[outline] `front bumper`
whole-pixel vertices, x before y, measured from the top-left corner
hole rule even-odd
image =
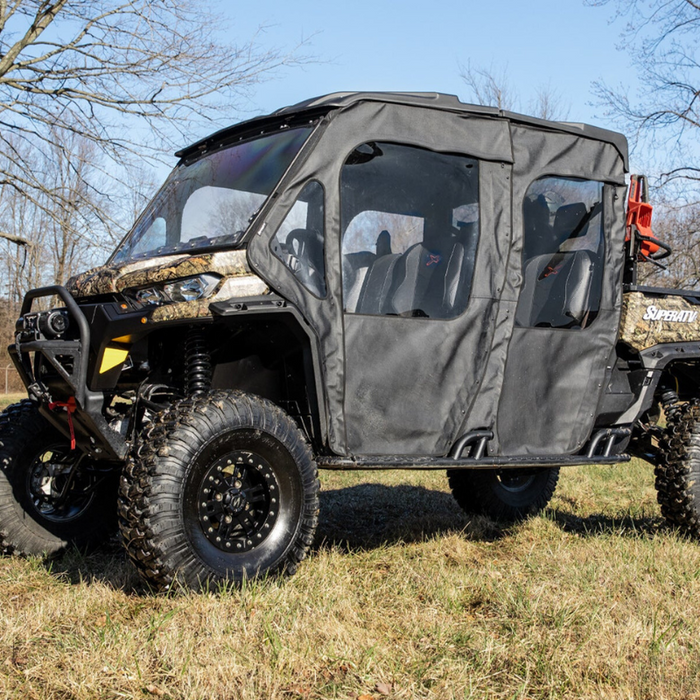
[[[103,391],[90,391],[87,381],[89,353],[91,344],[90,327],[84,313],[67,290],[61,286],[49,286],[28,291],[24,299],[21,310],[22,320],[30,313],[34,299],[56,295],[64,302],[70,321],[77,329],[77,337],[48,339],[38,332],[33,339],[21,331],[16,334],[16,342],[7,349],[28,392],[29,397],[39,404],[41,413],[67,437],[71,436],[71,421],[77,448],[99,460],[124,460],[127,454],[127,446],[123,436],[109,426],[102,413],[105,397]],[[63,410],[51,410],[48,405],[55,401],[64,402],[74,397],[75,409],[70,414]],[[49,388],[39,375],[38,368],[43,365],[53,370],[53,386]]]

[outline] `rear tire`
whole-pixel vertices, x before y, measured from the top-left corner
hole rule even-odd
[[[660,442],[660,460],[655,469],[655,485],[657,492],[657,499],[663,516],[671,526],[679,528],[685,535],[700,539],[700,404],[690,401],[668,416],[665,436]]]
[[[545,508],[551,499],[557,485],[559,474],[559,467],[539,470],[518,469],[498,470],[451,470],[447,473],[453,496],[462,509],[469,514],[484,514],[495,520],[512,521],[522,519],[535,514]]]
[[[0,551],[25,555],[56,556],[71,546],[83,547],[96,545],[107,537],[116,527],[116,506],[117,470],[113,475],[97,469],[95,463],[78,451],[70,449],[69,441],[42,417],[37,406],[28,399],[7,408],[0,416]],[[77,471],[71,475],[74,465]]]
[[[138,457],[127,465],[120,487],[120,525],[126,550],[143,578],[158,589],[166,589],[176,580],[196,590],[211,582],[239,581],[277,573],[293,574],[314,539],[319,507],[317,467],[303,434],[288,415],[268,400],[238,392],[218,391],[178,401],[157,417],[141,439]]]

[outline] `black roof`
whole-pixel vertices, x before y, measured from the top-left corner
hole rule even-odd
[[[551,121],[504,110],[493,107],[463,103],[456,95],[422,92],[337,92],[309,99],[280,109],[269,115],[254,118],[223,129],[177,152],[177,156],[186,157],[207,148],[208,144],[254,129],[272,125],[281,119],[285,121],[310,118],[323,115],[335,109],[346,107],[359,102],[368,101],[391,103],[504,119],[516,123],[534,126],[547,130],[563,132],[610,143],[617,149],[624,161],[625,169],[628,170],[628,147],[626,137],[620,133],[582,123]]]

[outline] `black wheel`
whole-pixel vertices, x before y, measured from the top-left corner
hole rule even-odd
[[[166,588],[176,580],[190,587],[199,589],[207,582],[239,581],[274,573],[293,574],[312,542],[317,522],[319,505],[317,468],[308,444],[293,420],[270,401],[242,393],[220,391],[179,401],[158,417],[142,437],[138,457],[127,466],[120,487],[120,524],[127,552],[145,579],[158,588]]]
[[[527,517],[544,509],[549,502],[555,490],[559,475],[559,467],[537,470],[520,469],[498,470],[448,470],[449,482],[454,498],[466,513],[473,514],[485,514],[496,520],[512,521]]]
[[[116,527],[116,508],[117,472],[110,473],[79,451],[71,450],[68,440],[44,419],[31,401],[25,400],[6,409],[0,416],[0,546],[4,551],[27,555],[56,555],[73,545],[82,547],[99,543]]]
[[[685,534],[696,538],[700,538],[700,405],[696,402],[691,402],[668,414],[665,436],[660,442],[660,458],[655,470],[655,484],[657,492],[657,498],[662,514],[669,524],[679,528]]]

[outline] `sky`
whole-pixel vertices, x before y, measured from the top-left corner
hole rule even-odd
[[[593,104],[592,84],[601,78],[614,85],[635,84],[633,68],[624,53],[616,49],[625,20],[613,21],[613,6],[593,7],[580,0],[416,0],[356,0],[352,2],[259,0],[244,3],[224,0],[222,4],[238,40],[248,39],[262,26],[257,40],[263,45],[291,48],[297,41],[308,40],[305,52],[314,55],[320,63],[283,71],[278,78],[255,87],[240,116],[253,116],[318,95],[339,91],[424,91],[456,94],[468,102],[469,91],[460,76],[460,63],[507,73],[510,84],[522,97],[519,110],[527,113],[530,100],[539,88],[548,86],[559,94],[568,111],[568,120],[611,126],[600,107]]]

